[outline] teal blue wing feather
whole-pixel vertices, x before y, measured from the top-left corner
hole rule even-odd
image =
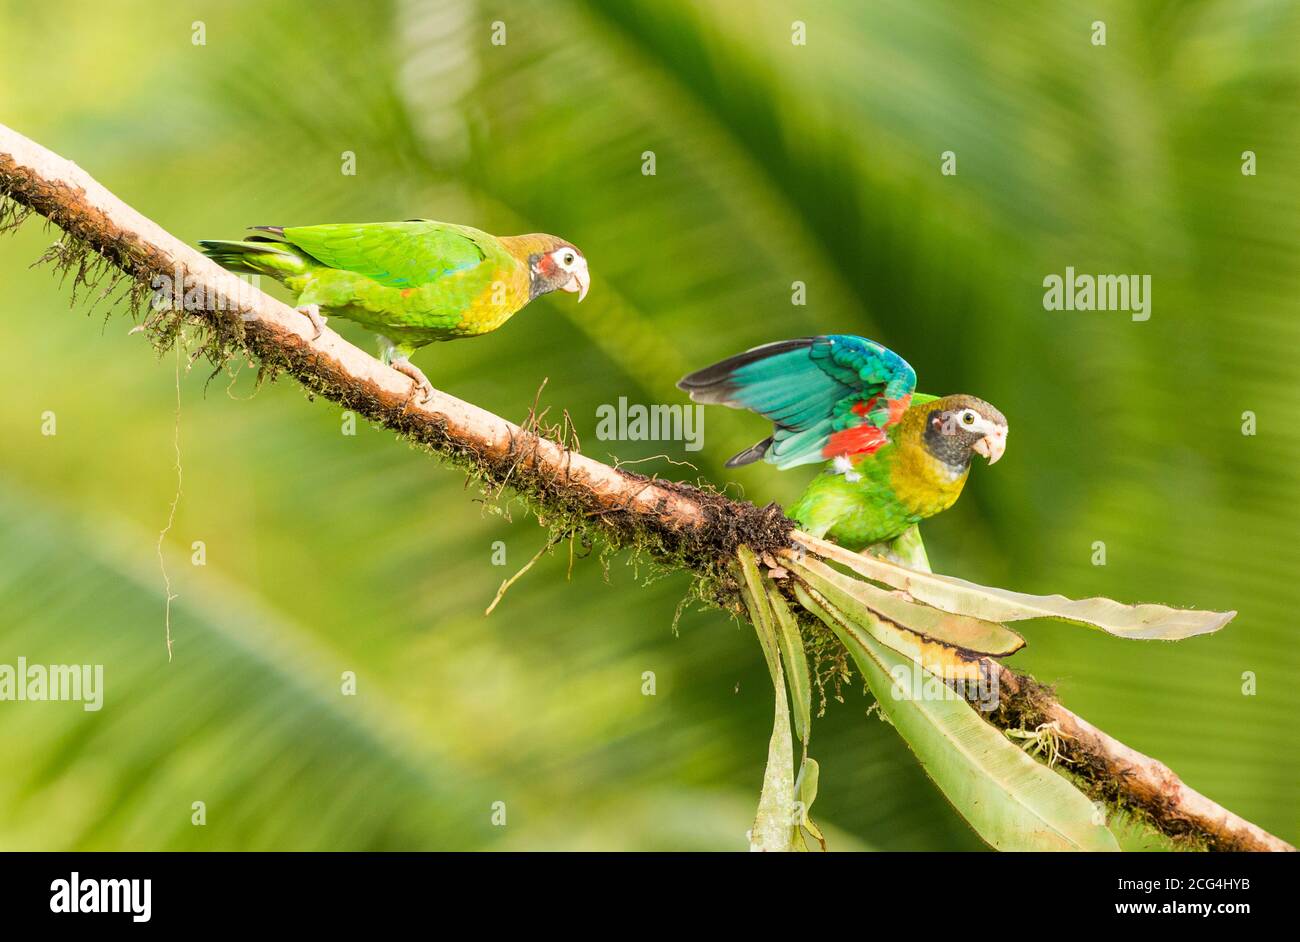
[[[753,349],[683,378],[678,384],[697,402],[716,403],[757,412],[773,421],[773,435],[727,462],[733,466],[763,459],[781,468],[824,461],[838,454],[867,454],[885,442],[884,430],[897,421],[915,389],[916,376],[911,366],[893,351],[869,339],[850,335],[828,335],[778,342]]]
[[[494,253],[494,237],[474,229],[424,220],[403,222],[358,224],[332,224],[301,227],[269,228],[325,266],[359,274],[390,287],[416,287],[433,282],[449,274],[478,266]]]

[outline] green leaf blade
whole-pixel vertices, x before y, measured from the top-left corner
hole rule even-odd
[[[774,688],[774,720],[759,805],[750,835],[750,849],[756,851],[793,851],[803,849],[795,819],[795,780],[790,718],[786,697],[786,688],[770,604],[762,576],[753,553],[746,546],[740,546],[737,556],[743,580],[742,595],[766,658]]]
[[[809,740],[811,721],[811,676],[802,637],[796,621],[785,600],[770,582],[767,582],[769,600],[774,613],[777,638],[793,705],[793,715],[796,733],[806,747]]]
[[[1039,596],[975,584],[958,578],[911,569],[886,560],[851,552],[827,541],[796,533],[796,538],[815,554],[843,565],[865,577],[907,591],[914,599],[944,611],[996,622],[1016,621],[1037,618],[1052,618],[1099,629],[1118,637],[1143,640],[1177,640],[1218,631],[1236,616],[1236,611],[1218,612],[1175,608],[1157,604],[1128,605],[1107,598],[1097,597],[1077,600],[1058,595]]]
[[[850,651],[882,710],[919,760],[926,773],[983,840],[996,849],[1012,851],[1118,851],[1115,837],[1097,818],[1096,808],[1067,780],[1028,756],[977,715],[970,705],[913,661],[881,644],[840,614],[826,610],[804,592],[799,600],[831,628]]]
[[[1024,638],[996,622],[964,614],[951,612],[910,601],[865,581],[842,574],[819,560],[808,558],[800,562],[790,564],[803,580],[810,581],[839,608],[854,612],[868,611],[933,640],[971,653],[1000,657],[1014,653],[1024,646]]]

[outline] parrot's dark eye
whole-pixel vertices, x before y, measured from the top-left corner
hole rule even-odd
[[[574,263],[575,257],[572,253],[566,253],[563,258],[564,265],[571,265]]]
[[[974,424],[975,418],[974,413],[968,411],[962,414],[961,421],[967,426]]]

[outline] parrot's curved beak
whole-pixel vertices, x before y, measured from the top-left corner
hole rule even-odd
[[[575,270],[568,282],[564,284],[563,290],[570,293],[577,293],[579,304],[585,297],[589,287],[589,274],[584,264],[583,266]]]
[[[986,458],[991,465],[997,462],[1005,452],[1007,429],[1001,426],[987,433],[981,438],[972,444],[972,449]]]
[[[586,261],[585,257],[578,256],[577,265],[573,266],[573,273],[564,284],[564,290],[577,295],[578,304],[582,304],[582,299],[586,298],[586,291],[591,285],[591,276],[586,271]]]

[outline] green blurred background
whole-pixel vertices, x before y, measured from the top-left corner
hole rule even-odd
[[[1300,420],[1300,7],[1291,2],[817,2],[282,2],[0,3],[0,120],[66,156],[181,239],[238,237],[243,226],[438,217],[503,233],[552,230],[584,248],[595,279],[588,299],[544,298],[490,337],[425,350],[415,359],[442,389],[519,421],[544,377],[552,414],[567,408],[590,455],[691,459],[702,475],[759,501],[792,499],[811,472],[723,471],[722,460],[764,434],[754,416],[710,410],[702,453],[671,444],[597,441],[597,405],[683,401],[673,384],[682,373],[757,343],[823,331],[864,333],[906,355],[931,393],[973,392],[1000,406],[1014,428],[1005,460],[976,470],[960,505],[924,528],[936,569],[1023,590],[1239,610],[1222,634],[1172,644],[1129,642],[1056,624],[1032,623],[1014,664],[1056,684],[1067,705],[1257,824],[1296,842],[1300,738],[1296,723]],[[538,550],[545,534],[526,514],[493,514],[458,475],[364,423],[346,437],[339,410],[284,381],[255,391],[251,368],[209,381],[202,363],[181,378],[182,497],[164,548],[174,591],[175,660],[168,664],[156,543],[172,498],[176,366],[105,308],[72,310],[49,270],[27,268],[56,235],[34,220],[0,245],[0,662],[103,663],[106,705],[0,703],[0,848],[201,849],[741,848],[756,805],[771,720],[771,688],[752,630],[712,611],[672,616],[689,583],[615,562],[546,557],[484,618],[495,588]],[[980,848],[855,686],[814,725],[812,752],[823,764],[817,814],[838,850]],[[1080,272],[1151,274],[1153,317],[1043,310],[1041,279],[1070,265]],[[638,469],[681,478],[696,472],[655,458]],[[372,338],[337,321],[332,325],[370,351]],[[957,176],[940,175],[944,150],[957,153]],[[351,670],[359,694],[340,696],[340,673]],[[807,283],[807,305],[791,305],[791,282]],[[806,23],[807,46],[791,44],[791,21]],[[206,802],[207,826],[191,825],[192,802]],[[1245,150],[1257,153],[1258,175],[1241,174]],[[1107,45],[1092,45],[1093,20],[1106,22]],[[190,564],[194,540],[206,544],[206,567]],[[1241,434],[1245,410],[1257,414],[1258,435]],[[657,695],[642,695],[643,671],[656,673]],[[506,23],[506,45],[490,43],[494,20]],[[57,435],[40,434],[45,411],[57,415]],[[343,151],[356,154],[356,176],[341,174]],[[492,565],[494,541],[506,544],[507,566]]]

